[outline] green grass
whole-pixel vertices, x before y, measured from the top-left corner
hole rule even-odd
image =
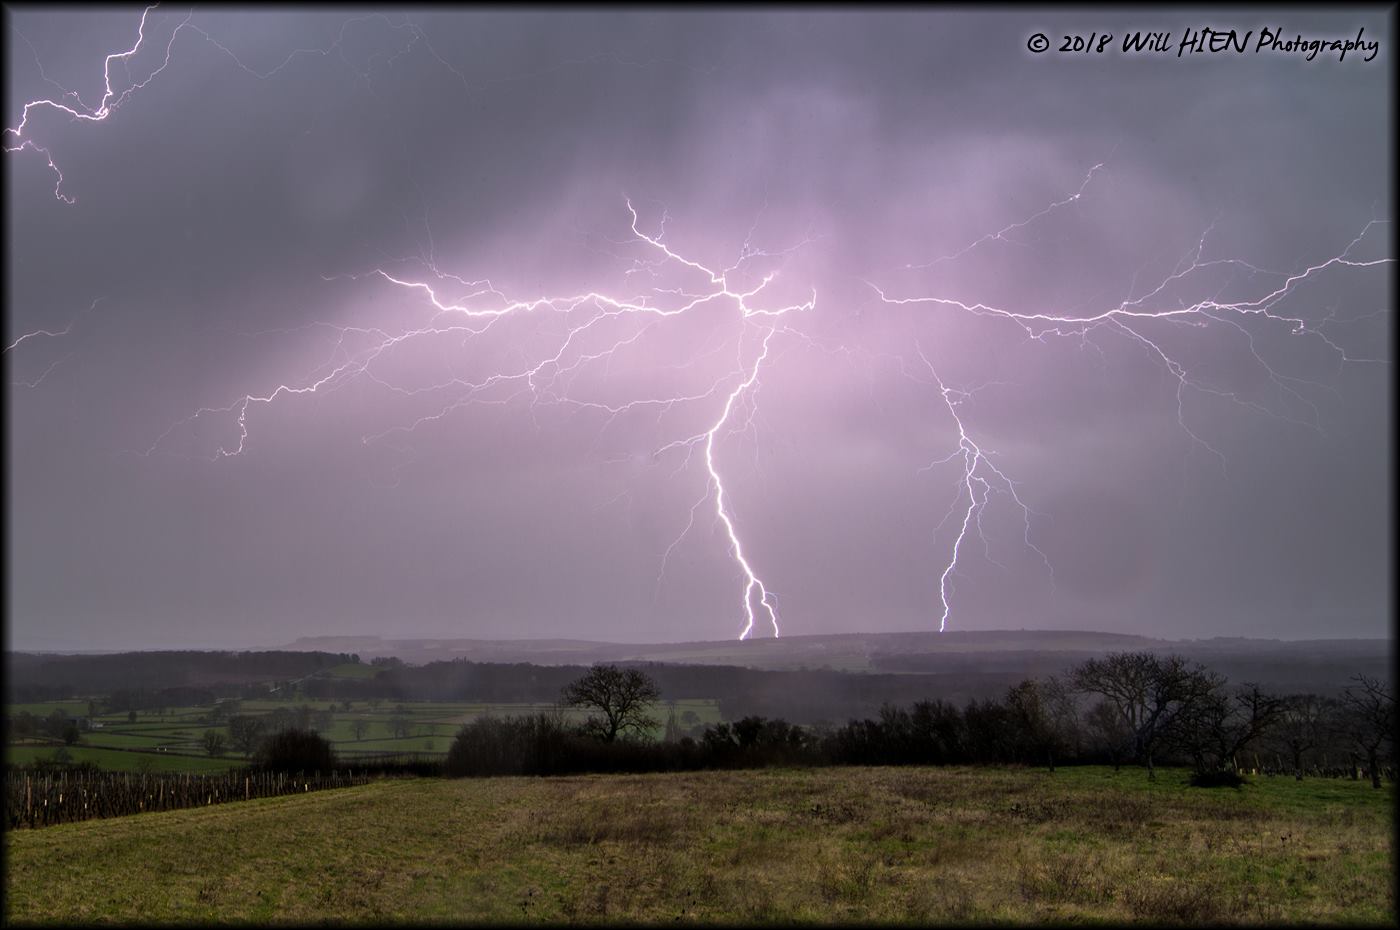
[[[162,745],[187,741],[164,733],[135,733],[113,732],[101,729],[85,732],[82,736],[82,743],[91,746],[125,749],[137,749],[152,748]]]
[[[55,701],[51,702],[16,704],[6,705],[6,714],[11,715],[17,715],[25,711],[39,717],[46,717],[55,710],[61,710],[69,716],[83,716],[87,714],[88,701]]]
[[[315,677],[351,679],[367,679],[375,677],[379,672],[379,668],[366,664],[346,663],[329,668],[317,673]]]
[[[211,772],[223,771],[246,763],[239,756],[215,759],[204,756],[138,752],[81,746],[66,747],[73,762],[92,762],[104,770],[117,771],[139,771],[143,765],[148,765],[151,771],[162,772],[172,771]],[[5,761],[14,765],[31,764],[41,758],[51,758],[58,747],[5,746]]]
[[[1260,779],[1239,791],[1188,789],[1182,772],[1166,771],[1150,785],[1140,770],[1063,769],[1056,773],[1019,769],[831,768],[541,779],[389,779],[358,788],[6,833],[6,919],[21,922],[362,921],[901,922],[1393,923],[1390,834],[1395,789],[1375,791],[1363,783]]]
[[[444,755],[461,726],[484,715],[499,717],[549,712],[556,708],[547,703],[401,702],[382,701],[375,707],[367,701],[352,701],[352,711],[342,711],[340,701],[251,699],[239,702],[238,714],[264,715],[278,709],[294,710],[302,706],[331,711],[333,723],[324,735],[347,757],[370,752],[387,752]],[[143,753],[131,759],[120,758],[119,750],[142,750],[164,747],[177,752],[201,755],[203,732],[212,728],[228,736],[226,725],[199,722],[211,713],[212,707],[181,707],[168,709],[165,715],[143,710],[132,723],[124,712],[96,716],[102,727],[84,732],[82,742],[89,750],[112,750],[106,753],[89,753],[89,758],[105,768],[124,771],[136,768]],[[688,711],[694,713],[702,726],[721,720],[716,700],[687,700],[675,702],[678,719]],[[57,708],[86,710],[86,702],[54,702],[48,704],[10,705],[7,709],[12,715],[24,707],[43,717]],[[401,712],[410,722],[410,737],[394,738],[390,722]],[[663,703],[653,711],[660,723],[652,735],[661,737],[669,706]],[[353,720],[368,720],[369,728],[362,740],[355,739]],[[7,746],[7,757],[32,760],[34,753],[12,754],[23,747]],[[578,723],[588,716],[582,710],[566,710],[565,717]],[[242,760],[242,755],[229,748],[229,756]],[[335,668],[351,669],[367,667],[348,665]],[[219,768],[228,763],[214,760]]]

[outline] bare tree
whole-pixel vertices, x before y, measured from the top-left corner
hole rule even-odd
[[[1079,703],[1073,687],[1065,679],[1055,676],[1051,676],[1039,683],[1040,695],[1054,743],[1057,752],[1074,756],[1079,755],[1082,742],[1082,731],[1079,713]]]
[[[1276,729],[1276,742],[1287,750],[1293,767],[1296,781],[1303,780],[1303,757],[1322,742],[1324,734],[1325,706],[1321,698],[1313,694],[1300,694],[1285,697]]]
[[[1256,684],[1247,683],[1232,694],[1226,691],[1223,679],[1213,676],[1202,680],[1200,689],[1182,709],[1168,738],[1171,743],[1192,755],[1197,773],[1202,775],[1213,772],[1239,772],[1238,755],[1276,725],[1285,708],[1283,700],[1260,690]]]
[[[212,757],[222,756],[225,750],[226,740],[224,736],[220,731],[213,729],[209,729],[204,732],[201,743],[208,754]]]
[[[1379,763],[1382,749],[1393,740],[1395,721],[1393,695],[1385,684],[1379,680],[1358,674],[1351,679],[1357,684],[1344,690],[1341,699],[1345,714],[1344,723],[1348,737],[1366,758],[1373,788],[1381,788],[1381,777]]]
[[[234,747],[246,755],[250,755],[255,749],[265,729],[264,721],[256,717],[245,715],[231,717],[228,724],[230,740]]]
[[[1086,728],[1093,749],[1108,756],[1116,773],[1118,771],[1124,757],[1131,749],[1133,736],[1122,716],[1108,700],[1101,699],[1088,711],[1085,718]]]
[[[356,717],[352,722],[351,726],[356,740],[363,740],[370,727],[370,723],[367,719],[360,717]]]
[[[637,669],[622,669],[613,665],[599,665],[593,667],[588,673],[563,689],[563,702],[571,706],[592,708],[601,712],[601,718],[590,715],[586,728],[608,742],[614,741],[618,735],[630,731],[644,733],[658,724],[655,719],[647,715],[648,707],[660,698],[660,692],[654,681]]]
[[[1221,682],[1221,678],[1198,665],[1189,664],[1180,656],[1159,657],[1151,653],[1112,653],[1101,659],[1090,659],[1074,671],[1072,680],[1079,691],[1101,695],[1113,709],[1131,738],[1134,757],[1144,760],[1149,779],[1155,779],[1154,755],[1182,714]]]
[[[1056,735],[1046,709],[1041,687],[1036,681],[1027,679],[1009,689],[1005,700],[1014,732],[1013,743],[1017,749],[1044,760],[1049,770],[1053,773],[1056,748]]]

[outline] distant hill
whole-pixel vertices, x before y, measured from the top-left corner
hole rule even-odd
[[[105,694],[117,690],[138,690],[197,689],[261,681],[298,679],[347,662],[348,655],[301,650],[231,652],[184,650],[176,651],[139,651],[104,654],[70,654],[6,652],[5,696],[8,701],[32,701],[58,699],[76,695]]]
[[[415,664],[456,659],[478,662],[585,665],[601,662],[641,662],[736,666],[766,670],[827,669],[856,672],[937,673],[1025,670],[1029,674],[1049,674],[1091,656],[1117,651],[1173,652],[1211,664],[1236,680],[1273,679],[1286,669],[1286,680],[1305,683],[1318,673],[1330,679],[1341,669],[1388,675],[1391,642],[1383,639],[1327,639],[1292,641],[1230,637],[1190,640],[1176,640],[1090,631],[1046,631],[1005,630],[913,633],[861,633],[797,636],[769,639],[646,644],[625,644],[578,640],[394,639],[371,636],[301,638],[281,649],[357,653],[365,659],[390,655]]]
[[[1116,651],[1175,652],[1201,662],[1237,683],[1252,682],[1277,693],[1337,693],[1359,672],[1388,680],[1390,643],[1385,640],[1317,640],[1297,642],[1227,638],[1179,641],[1084,631],[979,631],[945,633],[846,634],[761,640],[656,644],[622,644],[577,640],[384,639],[377,637],[319,637],[299,640],[275,652],[137,652],[96,657],[7,653],[9,700],[43,700],[122,689],[203,688],[222,695],[239,695],[255,681],[266,691],[269,680],[296,681],[307,698],[515,702],[549,702],[558,698],[561,688],[596,661],[645,665],[667,699],[714,698],[727,720],[754,713],[804,723],[832,722],[877,713],[883,703],[907,704],[930,697],[957,702],[1002,695],[1018,681],[1063,673],[1089,657]],[[368,662],[392,656],[407,664]]]

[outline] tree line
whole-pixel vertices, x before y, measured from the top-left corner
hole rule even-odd
[[[569,724],[561,713],[479,719],[461,728],[443,766],[448,775],[545,775],[583,772],[656,771],[777,765],[1026,764],[1054,768],[1058,764],[1140,764],[1152,779],[1159,764],[1188,765],[1196,785],[1238,784],[1244,771],[1345,774],[1358,779],[1363,771],[1376,788],[1395,774],[1394,699],[1388,683],[1359,674],[1338,697],[1270,693],[1249,682],[1234,687],[1225,677],[1183,657],[1140,652],[1089,659],[1061,676],[1024,680],[996,698],[973,699],[961,707],[944,700],[919,700],[905,707],[886,703],[875,718],[853,719],[837,727],[805,727],[756,715],[706,727],[697,739],[667,725],[668,738],[652,739],[661,692],[655,681],[639,669],[597,666],[562,690],[560,706],[586,707],[590,715],[584,724]]]

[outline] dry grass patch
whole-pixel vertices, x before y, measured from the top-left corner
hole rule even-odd
[[[848,921],[901,923],[1091,921],[1166,923],[1392,922],[1390,833],[1393,794],[1358,785],[1300,785],[1282,779],[1231,792],[1188,789],[1181,774],[1166,772],[1150,786],[1140,772],[850,768],[540,779],[402,780],[312,795],[68,825],[7,834],[6,916],[9,921],[274,922],[685,922]]]

